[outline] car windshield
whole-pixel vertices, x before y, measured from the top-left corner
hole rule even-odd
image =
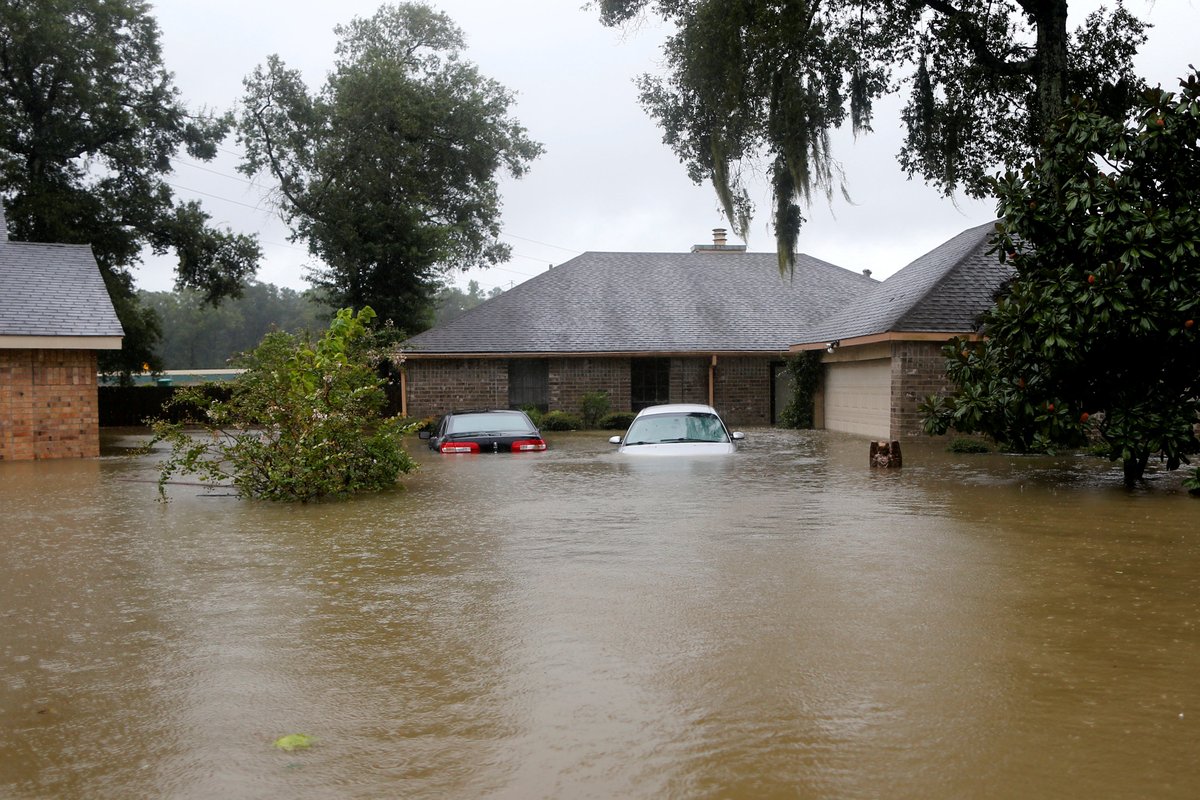
[[[452,415],[447,421],[446,434],[477,433],[524,433],[531,432],[533,428],[529,420],[521,411],[496,411],[494,412],[466,413]]]
[[[720,419],[713,414],[700,412],[670,413],[645,416],[635,419],[625,437],[625,445],[631,445],[695,442],[729,442],[728,435]]]

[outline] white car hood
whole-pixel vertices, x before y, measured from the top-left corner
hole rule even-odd
[[[711,442],[691,442],[687,443],[670,443],[621,446],[618,452],[624,455],[639,456],[692,456],[725,455],[734,453],[737,449],[733,443]]]

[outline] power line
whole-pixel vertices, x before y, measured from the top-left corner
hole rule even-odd
[[[201,195],[237,205],[261,212],[267,211],[267,209],[236,200],[189,187],[166,181],[167,184],[179,190]]]
[[[269,211],[260,205],[252,205],[244,202],[167,181],[168,185],[178,189],[247,208],[260,212]],[[254,187],[259,185],[245,178],[215,170],[189,160],[173,157],[172,162]],[[501,231],[501,236],[528,242],[575,254],[583,252],[577,249],[568,248]],[[513,251],[512,256],[545,263],[546,258],[530,256]],[[500,269],[527,277],[535,277],[531,274],[494,265],[488,269]],[[287,247],[300,250],[305,249],[296,246],[272,242],[263,242],[278,247]],[[217,148],[222,151],[234,155],[239,155],[223,148]]]
[[[195,160],[178,157],[172,157],[172,162],[210,173],[227,179],[237,181],[251,187],[257,187],[261,185],[242,176],[234,175],[210,168],[194,161]],[[500,235],[509,238],[528,242],[574,254],[583,253],[580,249],[561,246],[503,231]],[[242,155],[223,148],[216,148],[221,151],[233,155]],[[543,262],[544,258],[521,256]],[[218,196],[208,195],[214,197]]]
[[[185,160],[178,157],[173,157],[169,160],[178,166],[184,166],[209,173],[230,180],[236,181],[255,188],[259,185],[244,177],[216,170],[190,160]]]
[[[578,254],[582,252],[581,250],[563,247],[516,235],[509,233],[502,233],[501,235],[507,236],[507,237],[536,244],[543,246]]]

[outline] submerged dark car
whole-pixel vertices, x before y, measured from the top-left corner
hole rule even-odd
[[[419,438],[427,439],[431,449],[443,453],[464,453],[533,452],[546,450],[547,446],[538,429],[524,412],[517,410],[453,411],[442,417],[434,432],[422,431]]]

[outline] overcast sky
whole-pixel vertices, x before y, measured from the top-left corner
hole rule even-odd
[[[512,286],[586,251],[685,251],[696,243],[710,243],[713,227],[726,227],[710,185],[694,186],[636,99],[635,77],[659,69],[663,29],[651,23],[631,32],[604,28],[582,0],[427,0],[466,32],[468,58],[517,95],[513,113],[546,151],[523,179],[502,181],[504,240],[513,247],[513,259],[500,267],[454,275],[459,286],[474,278],[486,289]],[[378,0],[160,0],[152,5],[163,34],[164,59],[188,105],[227,110],[242,96],[242,78],[273,53],[304,74],[312,91],[321,85],[333,62],[334,26],[375,13]],[[847,134],[835,137],[834,155],[844,165],[853,204],[840,199],[812,207],[798,245],[800,251],[854,270],[869,269],[882,279],[962,230],[993,218],[995,204],[967,199],[947,200],[919,182],[907,180],[894,159],[901,143],[898,100],[878,104],[873,133],[856,140]],[[302,290],[305,264],[312,262],[302,243],[288,243],[288,231],[264,199],[266,185],[252,185],[236,171],[236,145],[231,138],[217,162],[199,163],[180,157],[172,180],[181,198],[198,198],[217,223],[260,236],[265,256],[258,279]],[[1200,16],[1195,0],[1127,0],[1129,9],[1155,25],[1137,63],[1139,73],[1170,88],[1196,56],[1195,36]],[[773,234],[768,225],[769,191],[763,183],[751,189],[759,211],[748,242],[751,251],[773,251]],[[173,280],[170,260],[148,261],[137,273],[139,287],[152,290],[170,290]],[[1100,2],[1071,0],[1072,27]]]

